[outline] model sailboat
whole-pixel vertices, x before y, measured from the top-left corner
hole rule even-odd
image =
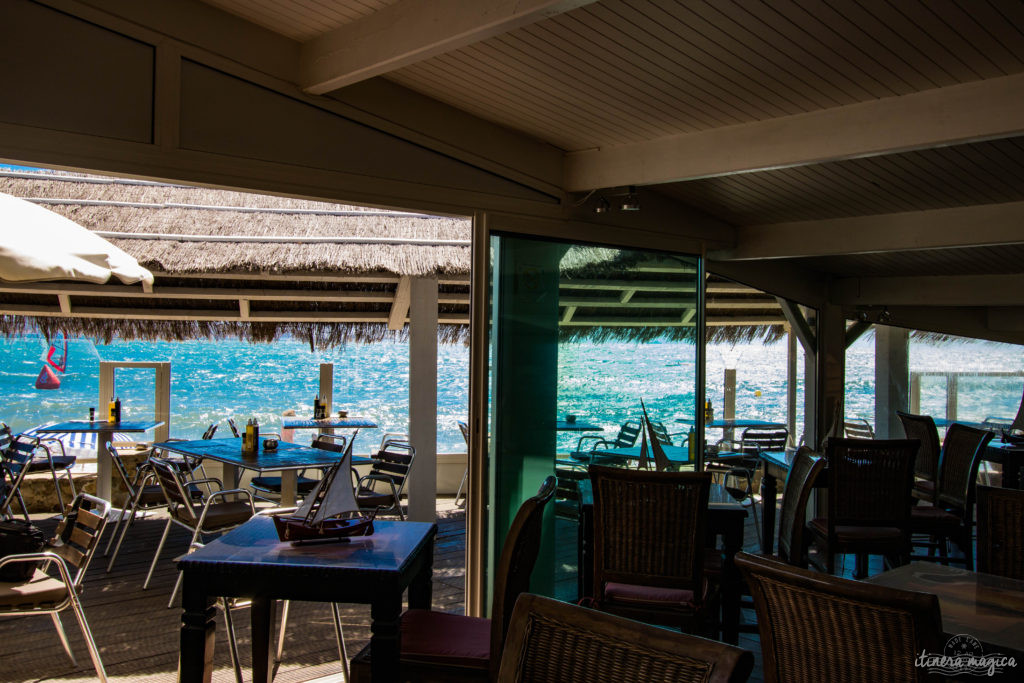
[[[341,459],[327,470],[319,483],[294,513],[280,513],[272,515],[279,538],[296,544],[330,540],[345,541],[352,536],[372,535],[375,511],[367,515],[360,515],[349,475],[352,451],[351,440]]]

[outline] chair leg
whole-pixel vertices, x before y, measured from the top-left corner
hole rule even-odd
[[[65,504],[60,485],[58,476],[51,463],[51,473],[58,499],[60,511],[62,518],[66,513]]]
[[[132,502],[131,497],[126,495],[124,502],[122,506],[115,525],[108,540],[107,546],[104,551],[104,556],[108,555],[113,544],[113,540],[117,535],[125,515]],[[107,570],[109,573],[109,566]]]
[[[455,497],[455,505],[458,507],[465,507],[466,503],[466,500],[463,501],[462,505],[459,504],[459,499],[462,494],[464,488],[467,481],[468,475],[468,467],[467,467],[462,478]],[[468,493],[467,495],[467,501],[468,499]]]
[[[340,610],[337,603],[332,602],[331,605],[334,621],[339,657],[342,667],[345,683],[349,683],[350,679],[349,663],[340,614]]]
[[[282,661],[283,651],[286,629],[289,614],[290,602],[291,601],[285,600],[282,603],[281,617],[276,655],[274,660],[275,666]]]
[[[58,634],[59,638],[64,649],[74,666],[77,667],[77,660],[74,655],[68,640],[58,613],[56,612],[51,613],[51,617]]]
[[[147,576],[143,585],[143,590],[147,589],[161,552],[169,533],[173,520],[168,519],[168,521],[151,563]]]
[[[241,667],[238,655],[236,636],[232,618],[230,613],[231,609],[228,599],[224,598],[222,601],[229,648],[229,653],[235,676],[236,683],[243,683]]]
[[[101,660],[99,652],[90,629],[87,622],[80,602],[76,593],[72,590],[71,595],[71,603],[86,643],[87,648],[94,667],[101,683],[107,683],[106,673]]]
[[[121,532],[114,550],[113,554],[110,559],[106,570],[107,574],[111,571],[125,537],[136,516],[137,508],[133,506],[128,520],[121,529]]]

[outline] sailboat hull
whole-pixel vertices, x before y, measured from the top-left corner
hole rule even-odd
[[[374,515],[345,518],[329,518],[313,524],[308,524],[305,518],[287,514],[276,514],[271,516],[274,522],[279,538],[282,542],[290,542],[294,544],[333,540],[338,541],[348,541],[350,537],[372,535],[374,531],[373,524]]]

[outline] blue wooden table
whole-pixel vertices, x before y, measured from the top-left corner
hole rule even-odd
[[[52,433],[88,433],[97,435],[97,496],[105,500],[111,501],[112,489],[112,462],[107,445],[115,433],[142,433],[163,425],[164,421],[126,420],[112,422],[100,420],[82,420],[65,422],[35,429],[37,433],[43,434]]]
[[[310,468],[321,468],[334,465],[342,456],[337,452],[279,440],[278,448],[266,451],[262,446],[254,453],[242,453],[241,438],[225,438],[220,439],[204,439],[185,441],[171,441],[155,443],[154,448],[165,450],[169,452],[216,461],[223,464],[223,482],[226,489],[238,488],[239,469],[247,469],[260,473],[266,471],[281,471],[281,506],[290,506],[295,504],[297,489],[297,474],[299,470]],[[371,464],[371,459],[352,455],[352,465]]]

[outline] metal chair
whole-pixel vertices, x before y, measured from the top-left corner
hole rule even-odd
[[[64,515],[65,503],[57,473],[62,473],[68,481],[72,497],[77,494],[71,472],[77,457],[67,455],[62,442],[56,439],[20,434],[15,435],[7,424],[0,422],[0,457],[11,475],[12,480],[17,479],[18,485],[13,486],[7,497],[17,496],[27,519],[28,513],[20,491],[20,486],[27,474],[50,471],[58,501],[60,513]],[[59,456],[54,452],[60,450]]]
[[[454,502],[457,507],[465,507],[468,500],[468,491],[460,506],[459,499],[467,482],[468,477],[470,450],[470,438],[468,425],[464,422],[460,421],[457,423],[461,432],[467,447],[467,464],[459,486],[455,496]]]
[[[599,451],[603,449],[624,448],[629,448],[635,445],[643,429],[642,422],[629,420],[622,424],[618,433],[614,439],[607,439],[594,435],[584,435],[579,438],[576,449],[569,454],[570,458],[583,461],[587,463],[595,463],[600,464],[601,460]]]
[[[232,433],[233,437],[238,438],[240,437],[240,433],[233,418],[227,418],[227,422],[230,429]]]
[[[900,411],[896,411],[908,439],[917,439],[921,444],[915,460],[914,469],[915,479],[913,493],[914,497],[934,504],[936,498],[940,455],[940,443],[936,426],[933,419],[927,415],[916,415]]]
[[[160,486],[155,483],[155,476],[147,460],[137,465],[134,475],[130,478],[125,461],[125,455],[108,441],[106,445],[115,469],[126,491],[125,499],[104,553],[109,553],[115,537],[119,538],[106,568],[107,574],[111,571],[128,529],[133,523],[138,512],[167,507],[167,502]],[[121,525],[127,513],[128,519],[122,530]]]
[[[940,470],[936,500],[932,506],[920,505],[911,508],[910,521],[911,533],[925,535],[937,542],[940,560],[945,564],[949,562],[946,545],[947,540],[953,541],[964,555],[963,562],[968,570],[973,570],[973,519],[975,490],[979,464],[985,449],[993,436],[992,432],[955,423],[947,429],[940,457]],[[913,559],[935,559],[931,553],[936,544],[928,541],[929,555],[925,556],[916,555]]]
[[[73,611],[80,627],[93,665],[100,681],[107,681],[102,661],[79,598],[83,580],[106,524],[110,503],[83,493],[76,495],[67,514],[58,527],[49,549],[38,553],[13,555],[0,559],[0,567],[19,562],[43,562],[42,568],[36,570],[29,580],[18,583],[0,583],[0,617],[49,614],[57,630],[60,641],[72,662],[77,664],[59,616],[60,612],[69,608]],[[52,567],[56,568],[57,576],[49,576],[46,572]]]
[[[172,525],[176,524],[193,532],[190,544],[199,541],[203,534],[224,532],[241,525],[256,513],[251,492],[245,489],[224,490],[221,482],[216,479],[196,480],[188,481],[178,466],[164,459],[151,457],[149,462],[163,491],[168,507],[169,517],[143,585],[143,590],[147,589],[157,562]],[[216,484],[219,489],[197,501],[188,493],[190,484],[194,486],[202,483]],[[180,572],[167,607],[172,605],[181,584]],[[220,500],[235,493],[246,500]]]
[[[978,486],[976,490],[977,500],[977,529],[978,571],[1024,581],[1024,490]]]
[[[646,683],[651,680],[676,681],[703,681],[707,683],[738,683],[747,680],[754,666],[754,654],[740,648],[643,624],[605,613],[530,594],[523,594],[516,603],[510,623],[497,678],[498,683],[518,683],[522,681],[558,681],[562,683],[588,683],[592,681],[614,681],[618,683]]]
[[[431,610],[408,610],[401,617],[401,668],[404,681],[490,681],[496,675],[516,599],[527,590],[540,547],[543,530],[543,512],[546,505],[553,497],[556,485],[554,476],[548,476],[536,494],[521,505],[505,538],[495,577],[490,619],[453,614]],[[370,654],[368,644],[352,659],[352,683],[368,683],[370,679]]]
[[[914,460],[919,448],[918,440],[871,440],[830,438],[827,443],[826,455],[828,482],[828,518],[813,518],[807,528],[826,556],[826,569],[829,574],[835,573],[835,554],[853,553],[856,557],[855,577],[862,578],[867,574],[866,558],[870,554],[883,555],[895,565],[906,563],[910,554],[910,515]]]
[[[593,561],[594,603],[599,609],[637,620],[693,632],[711,620],[716,602],[705,572],[706,521],[711,477],[708,473],[674,472],[657,472],[591,465],[589,471],[593,494]]]
[[[763,537],[756,505],[757,500],[753,488],[755,473],[760,467],[760,452],[769,452],[784,451],[788,443],[789,435],[787,428],[769,427],[749,427],[743,430],[740,441],[724,439],[717,442],[718,454],[705,460],[705,471],[721,476],[724,480],[725,489],[741,504],[749,503],[759,541]],[[723,452],[722,447],[727,447],[729,451]],[[731,479],[740,481],[731,484]]]
[[[874,429],[866,419],[860,418],[846,418],[844,422],[844,431],[846,438],[875,439],[875,434]]]
[[[741,553],[734,558],[753,594],[760,638],[765,683],[788,681],[922,681],[934,679],[927,669],[914,664],[922,651],[942,653],[945,642],[938,599],[935,595],[891,588],[831,576],[800,568],[767,557]]]
[[[402,521],[406,518],[401,504],[401,499],[415,456],[415,448],[407,442],[385,440],[384,446],[373,457],[371,472],[358,479],[356,490],[356,500],[361,510],[377,510],[379,514],[397,514]],[[387,486],[382,491],[380,486]]]
[[[250,484],[254,497],[260,500],[275,502],[280,499],[282,488],[282,476],[259,476],[252,479]],[[339,453],[344,453],[350,442],[346,436],[333,434],[320,433],[312,441],[312,447]],[[305,497],[316,485],[320,480],[304,476],[307,470],[303,469],[297,475],[296,491],[299,497]],[[352,443],[356,434],[352,434]]]

